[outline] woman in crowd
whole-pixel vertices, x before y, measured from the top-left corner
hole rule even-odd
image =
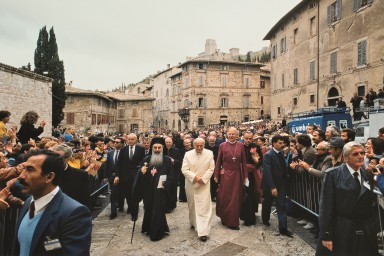
[[[20,122],[21,126],[19,131],[17,134],[17,136],[21,144],[26,144],[31,139],[36,140],[34,141],[39,140],[38,136],[43,133],[45,124],[45,120],[41,122],[39,127],[35,129],[35,124],[36,124],[39,117],[37,113],[33,111],[28,111],[22,118]]]

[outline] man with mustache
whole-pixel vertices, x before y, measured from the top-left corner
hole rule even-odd
[[[13,250],[12,255],[45,255],[49,254],[62,255],[89,255],[91,242],[92,220],[89,209],[63,193],[58,185],[63,174],[65,165],[62,157],[57,153],[47,150],[35,150],[30,152],[24,168],[19,178],[23,186],[22,191],[24,193],[33,195],[24,204],[20,211],[19,217],[16,226],[16,232],[13,243]]]
[[[136,222],[138,215],[139,202],[143,199],[144,207],[144,215],[142,227],[142,233],[149,235],[152,241],[156,241],[160,240],[169,233],[169,229],[166,218],[166,207],[167,197],[172,196],[172,189],[174,185],[174,167],[171,158],[163,154],[163,150],[165,146],[165,142],[163,138],[153,138],[151,142],[151,149],[152,151],[149,156],[145,157],[138,167],[133,187],[133,199],[132,220]]]

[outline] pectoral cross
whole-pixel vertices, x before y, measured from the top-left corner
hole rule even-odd
[[[236,158],[237,157],[232,157],[233,162],[235,162]]]

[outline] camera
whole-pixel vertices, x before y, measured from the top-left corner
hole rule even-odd
[[[374,173],[378,173],[379,172],[383,174],[384,174],[384,167],[381,165],[380,164],[376,165],[376,166],[373,170]]]

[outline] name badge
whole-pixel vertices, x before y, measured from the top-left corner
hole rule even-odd
[[[60,243],[59,239],[53,239],[51,240],[45,241],[44,243],[44,247],[46,251],[51,251],[59,249],[63,248],[62,247]]]

